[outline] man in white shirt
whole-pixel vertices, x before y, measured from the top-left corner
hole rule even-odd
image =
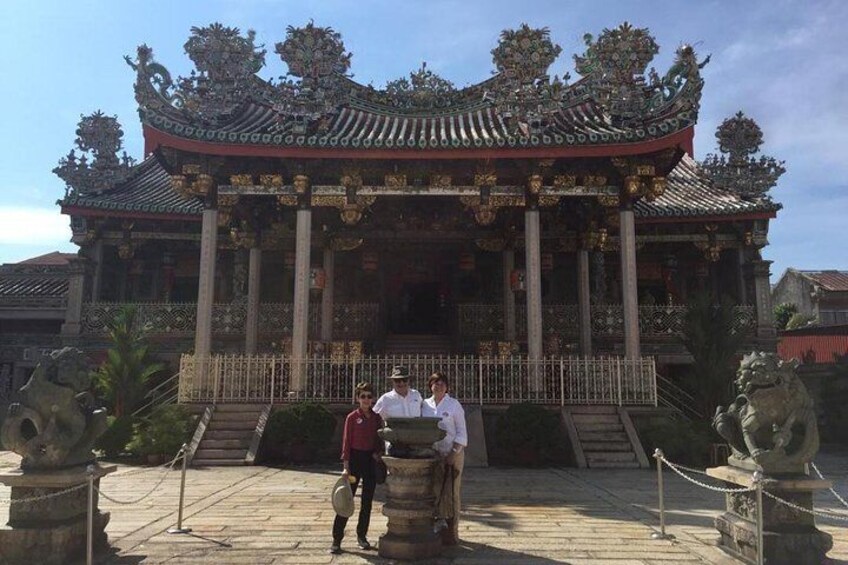
[[[393,390],[382,395],[374,405],[373,411],[381,416],[385,422],[386,418],[398,417],[420,417],[423,401],[421,394],[415,389],[410,388],[408,371],[404,367],[394,366],[389,377],[392,381]]]

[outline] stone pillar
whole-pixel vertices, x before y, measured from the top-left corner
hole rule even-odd
[[[639,317],[637,285],[636,254],[635,220],[631,201],[623,197],[619,213],[620,233],[621,288],[623,312],[625,357],[633,359],[640,357]]]
[[[325,285],[322,292],[321,311],[321,340],[325,342],[330,342],[333,338],[334,282],[334,251],[328,247],[323,250],[323,268],[325,275]]]
[[[511,248],[503,250],[502,254],[503,262],[503,309],[504,331],[504,340],[512,342],[516,340],[516,317],[515,294],[511,287],[511,275],[515,265],[515,251]]]
[[[292,350],[293,367],[291,385],[291,390],[297,392],[305,390],[306,381],[305,362],[307,358],[308,349],[310,264],[311,226],[311,211],[308,207],[297,210],[296,223],[296,251],[294,280]]]
[[[746,251],[744,247],[740,247],[738,250],[737,259],[737,277],[738,295],[739,305],[748,305],[748,300],[745,277],[746,259]]]
[[[525,214],[525,245],[526,291],[528,358],[532,361],[539,360],[543,357],[542,340],[542,332],[541,274],[540,239],[540,222],[538,209],[526,209]]]
[[[757,321],[757,327],[756,334],[758,338],[774,340],[776,336],[769,278],[771,261],[757,259],[749,263],[754,280],[755,298]]]
[[[588,357],[592,355],[592,342],[591,313],[590,298],[589,253],[588,249],[581,248],[577,250],[578,306],[579,342],[581,355]]]
[[[85,279],[85,264],[81,258],[76,258],[71,261],[69,271],[69,283],[65,316],[65,320],[61,328],[61,334],[64,336],[78,336],[81,331],[82,308],[84,299]]]
[[[248,276],[245,348],[245,354],[252,355],[256,353],[258,337],[259,315],[261,279],[261,272],[262,250],[258,244],[250,248],[249,253]]]
[[[195,344],[195,356],[200,357],[205,357],[211,354],[212,332],[212,311],[214,299],[218,226],[218,212],[214,196],[208,203],[202,214],[201,242],[199,268]]]
[[[94,269],[91,287],[90,301],[99,303],[102,283],[104,245],[102,240],[98,238],[93,247],[92,257],[94,264]]]

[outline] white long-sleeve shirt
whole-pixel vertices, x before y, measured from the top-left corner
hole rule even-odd
[[[437,405],[434,396],[424,400],[421,415],[425,417],[440,417],[439,427],[446,431],[446,436],[433,446],[440,454],[445,456],[449,455],[455,443],[464,447],[468,445],[467,429],[464,410],[458,401],[446,394]]]
[[[394,417],[420,417],[421,413],[423,400],[421,395],[417,390],[410,388],[406,396],[402,396],[393,390],[384,394],[378,399],[372,410],[384,419]]]

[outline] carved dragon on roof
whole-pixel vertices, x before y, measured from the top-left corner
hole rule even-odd
[[[691,45],[679,47],[673,66],[662,77],[652,68],[646,77],[645,72],[659,48],[648,30],[625,23],[614,29],[606,29],[596,38],[587,33],[585,54],[575,57],[576,69],[584,78],[570,86],[568,74],[550,76],[549,70],[563,50],[551,40],[548,28],[532,28],[526,24],[502,32],[497,46],[492,51],[496,76],[480,84],[458,89],[426,67],[388,83],[382,90],[350,81],[351,53],[346,50],[341,35],[328,27],[320,27],[311,22],[302,27],[287,27],[285,40],[275,44],[275,51],[288,66],[288,74],[275,83],[256,75],[265,63],[265,50],[255,44],[255,32],[241,34],[238,29],[216,24],[194,29],[184,49],[197,67],[190,76],[172,80],[166,68],[154,61],[151,49],[145,45],[139,46],[136,59],[125,58],[137,74],[135,91],[141,110],[190,126],[198,123],[210,127],[227,123],[241,105],[252,102],[273,109],[278,117],[277,131],[306,135],[324,134],[335,116],[347,105],[363,104],[379,112],[404,113],[448,112],[467,106],[490,106],[516,139],[544,135],[548,126],[564,108],[582,104],[593,104],[610,124],[635,128],[656,118],[678,112],[686,123],[695,122],[703,82],[699,73],[710,57],[699,62]]]

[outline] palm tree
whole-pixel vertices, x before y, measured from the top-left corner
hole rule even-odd
[[[116,314],[113,320],[108,324],[111,346],[107,351],[107,356],[95,374],[99,389],[110,404],[114,415],[120,417],[136,408],[146,393],[146,384],[151,377],[164,369],[164,364],[152,361],[149,357],[149,352],[146,340],[146,328],[137,324],[137,310],[131,306],[124,306]]]
[[[710,418],[717,406],[727,404],[733,397],[733,383],[736,369],[735,360],[747,336],[746,329],[734,327],[735,306],[729,299],[717,301],[708,295],[696,296],[689,306],[684,318],[683,341],[685,346],[694,359],[690,374],[692,388],[696,398],[700,400],[700,408],[705,417]]]

